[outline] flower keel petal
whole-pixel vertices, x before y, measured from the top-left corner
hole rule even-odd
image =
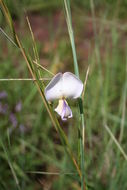
[[[59,100],[59,103],[56,109],[55,110],[61,117],[62,120],[67,120],[67,118],[69,118],[73,117],[72,112],[69,106],[68,107],[68,102],[67,104],[66,100]]]

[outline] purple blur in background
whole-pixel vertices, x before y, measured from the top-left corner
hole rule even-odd
[[[6,92],[5,91],[1,91],[0,94],[0,99],[3,99],[7,97],[8,96]]]
[[[9,117],[9,118],[11,122],[13,127],[16,128],[18,122],[16,117],[14,113],[11,113]]]
[[[22,104],[20,100],[16,105],[15,107],[15,111],[18,112],[20,112],[22,108]]]
[[[5,114],[3,115],[7,114],[8,109],[8,105],[6,104],[2,104],[0,101],[0,114]]]

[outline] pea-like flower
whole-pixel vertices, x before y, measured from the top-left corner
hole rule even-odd
[[[45,94],[47,101],[53,101],[57,99],[59,100],[59,104],[58,105],[55,109],[56,112],[60,115],[62,120],[67,120],[67,118],[69,118],[73,117],[72,112],[66,100],[67,98],[74,99],[79,98],[83,90],[83,85],[82,81],[73,74],[69,72],[65,72],[64,74],[60,73],[56,74],[52,79],[45,89]]]

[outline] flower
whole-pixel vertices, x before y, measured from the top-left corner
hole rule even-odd
[[[56,112],[60,115],[62,120],[67,120],[67,118],[71,118],[73,116],[72,113],[72,112],[66,100],[66,98],[74,99],[79,98],[83,90],[83,85],[82,81],[73,74],[70,72],[65,72],[64,74],[60,73],[56,74],[52,79],[45,89],[45,96],[48,102],[49,101],[53,101],[57,99],[59,100],[59,104],[58,105],[55,109]]]

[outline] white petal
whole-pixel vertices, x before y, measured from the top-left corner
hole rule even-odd
[[[83,84],[81,80],[79,79],[73,74],[69,72],[67,72],[63,74],[61,73],[59,73],[53,77],[53,78],[48,85],[45,90],[45,95],[47,100],[50,101],[57,99],[68,98],[73,98],[73,99],[77,98],[81,95],[83,88]]]
[[[75,99],[79,97],[81,94],[83,90],[83,85],[82,81],[73,74],[69,72],[65,72],[67,73],[64,73],[62,79],[63,79],[62,84],[63,82],[63,94],[65,98],[71,98]]]
[[[55,111],[60,115],[62,115],[63,107],[63,100],[62,99],[60,100],[59,101],[58,105],[55,109]]]
[[[55,99],[58,99],[63,96],[62,82],[62,78],[63,74],[61,73],[59,73],[55,75],[45,89],[45,94],[47,101],[51,101]]]

